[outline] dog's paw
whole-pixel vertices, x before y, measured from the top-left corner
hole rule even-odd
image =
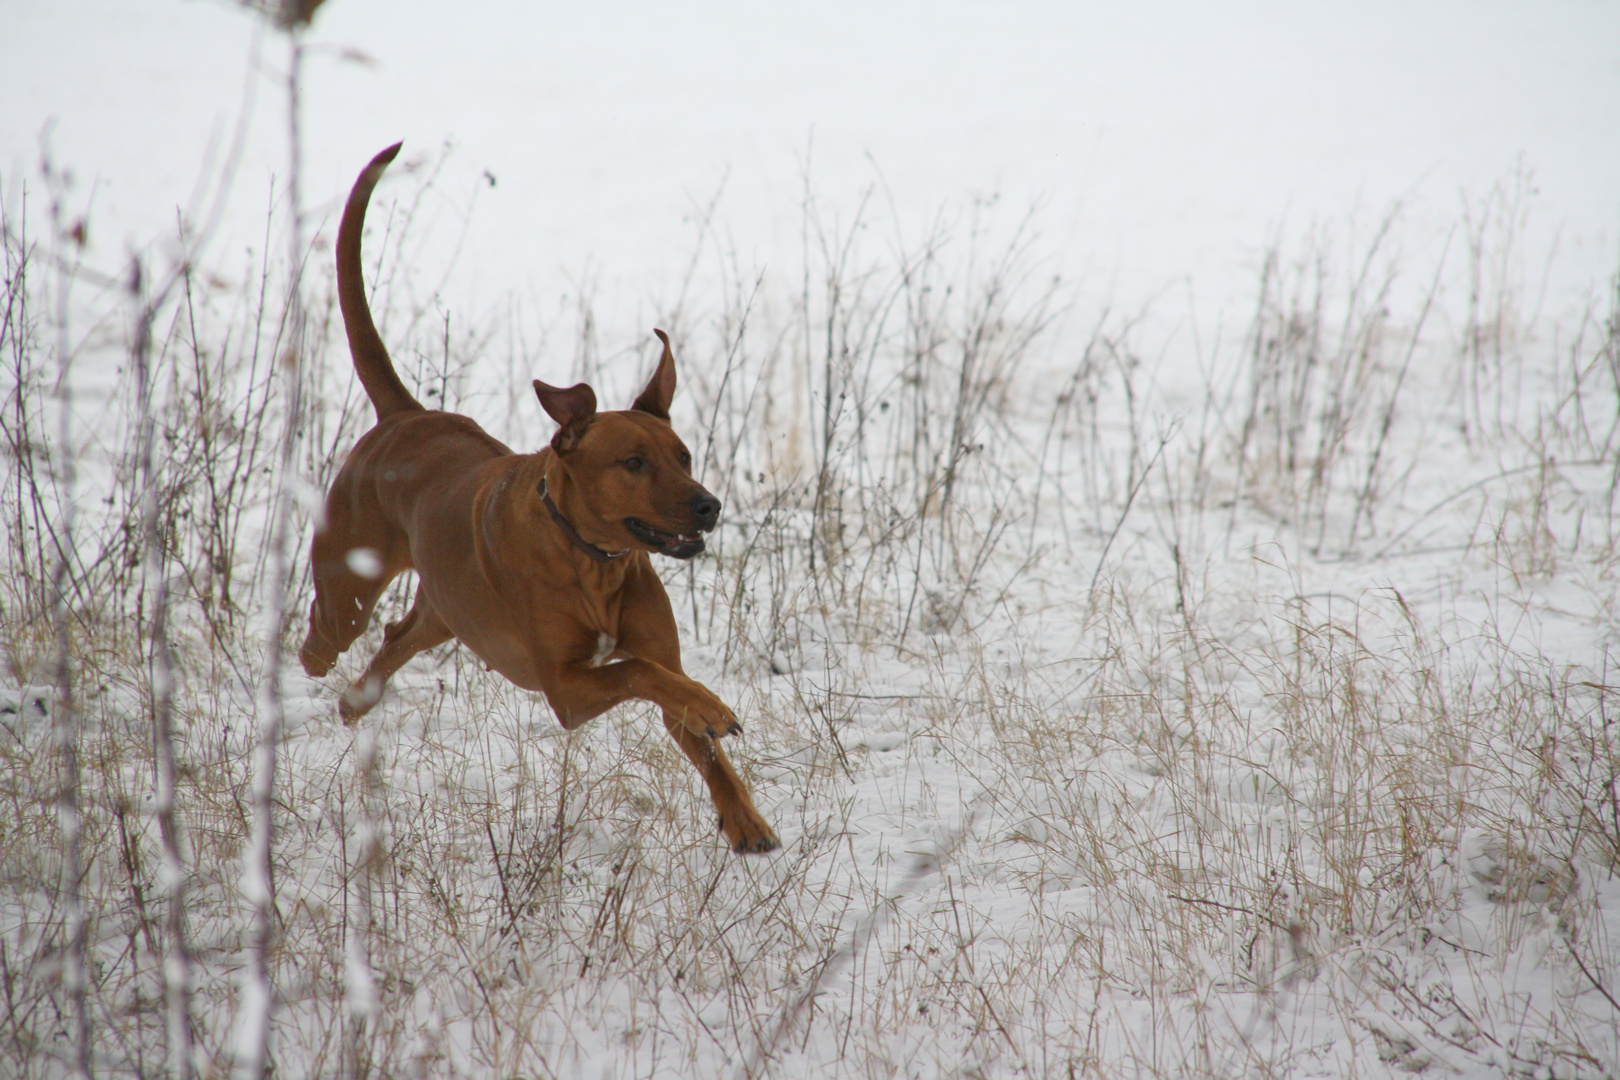
[[[719,826],[734,852],[742,854],[767,853],[780,847],[780,842],[774,832],[758,813],[749,808],[740,807],[730,813],[722,813],[719,820]]]
[[[679,708],[672,710],[686,729],[699,736],[710,738],[741,735],[743,729],[741,724],[731,709],[716,695],[700,684],[691,682],[689,695]]]
[[[373,677],[367,677],[350,686],[340,697],[338,708],[339,715],[345,724],[351,725],[355,723],[380,701],[382,694],[382,681]]]
[[[325,651],[319,649],[310,641],[306,641],[298,654],[301,665],[306,674],[315,678],[320,678],[327,674],[335,663],[336,658],[335,654],[328,656]]]

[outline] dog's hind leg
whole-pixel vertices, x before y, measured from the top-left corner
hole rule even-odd
[[[402,620],[386,625],[383,645],[362,676],[345,691],[340,700],[339,713],[345,723],[353,724],[380,700],[388,678],[419,652],[450,640],[454,635],[426,602],[419,587],[413,606]]]
[[[332,528],[316,532],[310,554],[316,594],[310,608],[308,633],[298,655],[306,673],[317,678],[326,674],[337,660],[366,629],[379,596],[396,575],[409,567],[408,559],[398,554],[406,549],[402,537],[363,537],[340,518]],[[329,505],[329,517],[337,516]]]
[[[315,596],[310,608],[309,629],[298,655],[306,674],[316,677],[325,676],[337,659],[366,630],[378,597],[395,574],[380,572],[374,577],[356,573],[340,561],[337,565],[316,563]]]

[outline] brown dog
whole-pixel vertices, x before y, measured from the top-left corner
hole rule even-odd
[[[398,143],[376,156],[359,177],[346,204],[337,241],[338,294],[356,371],[377,413],[378,423],[357,442],[332,485],[311,549],[316,594],[300,659],[309,675],[322,676],[365,629],[382,590],[399,572],[415,568],[419,580],[414,604],[403,620],[386,626],[383,646],[360,678],[343,694],[338,711],[351,724],[379,701],[387,679],[416,653],[456,637],[486,664],[524,689],[543,692],[565,728],[573,729],[624,701],[641,698],[659,705],[667,729],[707,782],[728,842],[739,852],[766,852],[779,845],[717,740],[742,730],[732,710],[706,687],[684,675],[671,604],[649,561],[650,551],[685,560],[704,551],[703,534],[716,526],[721,503],[690,477],[691,456],[668,422],[677,377],[667,335],[652,379],[629,411],[597,413],[594,390],[582,383],[565,390],[534,381],[541,405],[560,426],[547,450],[516,455],[465,416],[423,409],[397,376],[368,309],[360,267],[361,229],[372,189],[399,149]]]

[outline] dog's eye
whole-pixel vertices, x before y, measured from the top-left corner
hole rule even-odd
[[[690,453],[683,449],[679,455],[679,462],[685,467],[690,467],[692,459]]]
[[[646,465],[645,461],[639,456],[632,456],[623,460],[622,464],[628,469],[633,472],[638,472],[643,470]]]

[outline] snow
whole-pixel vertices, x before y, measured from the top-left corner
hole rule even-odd
[[[670,285],[691,249],[693,216],[721,190],[724,220],[746,263],[795,263],[804,169],[824,196],[842,201],[880,179],[914,228],[973,193],[1044,208],[1042,223],[1066,268],[1126,306],[1190,281],[1205,319],[1250,296],[1256,251],[1277,229],[1378,214],[1397,199],[1417,204],[1419,239],[1456,222],[1461,194],[1478,199],[1522,162],[1535,174],[1538,229],[1559,232],[1559,287],[1580,290],[1612,271],[1619,227],[1620,158],[1608,147],[1620,125],[1619,14],[1598,3],[1197,3],[828,3],[755,10],[729,3],[566,5],[549,8],[476,0],[452,8],[410,0],[332,0],[317,17],[307,72],[304,187],[317,214],[332,215],[353,176],[375,150],[404,138],[408,160],[455,145],[444,183],[449,216],[471,215],[462,260],[450,284],[464,298],[510,289],[550,296],[598,274],[601,293],[629,306]],[[177,204],[202,217],[197,193],[230,142],[244,102],[247,61],[258,55],[245,148],[218,253],[258,241],[268,177],[285,167],[279,44],[227,3],[64,0],[11,13],[0,80],[0,160],[11,202],[38,160],[38,135],[48,120],[54,157],[97,185],[95,254],[112,263],[168,231]]]
[[[463,340],[497,324],[485,366],[436,385],[513,446],[545,438],[526,380],[589,373],[610,406],[645,376],[654,321],[684,323],[678,427],[709,439],[705,479],[728,505],[712,556],[689,568],[660,564],[681,620],[686,666],[746,717],[734,753],[785,850],[742,860],[712,840],[706,796],[647,708],[625,707],[572,734],[461,650],[414,659],[357,736],[334,721],[335,700],[377,632],[326,683],[287,675],[271,876],[235,848],[253,756],[254,693],[189,611],[184,711],[200,1058],[247,1067],[267,1039],[279,1075],[334,1075],[358,1054],[391,1074],[648,1076],[1609,1075],[1620,1063],[1620,838],[1614,830],[1613,656],[1620,639],[1612,425],[1619,388],[1600,343],[1620,245],[1620,7],[1596,3],[914,3],[537,5],[326,0],[305,58],[302,191],[323,273],[341,198],[372,153],[404,138],[372,222],[422,199],[404,258],[383,243],[384,335],[414,378],[432,370],[440,318]],[[12,3],[0,47],[0,198],[10,222],[39,213],[41,139],[89,225],[79,366],[86,488],[117,487],[117,282],[132,251],[174,260],[176,214],[209,231],[201,263],[221,294],[249,291],[284,162],[283,42],[236,5],[196,0]],[[986,336],[996,346],[1040,320],[1024,365],[983,381],[986,406],[958,433],[942,386],[903,378],[890,343],[823,380],[807,324],[837,314],[819,276],[847,238],[848,336],[888,296],[900,322],[934,310],[955,358],[986,271],[1016,235],[1028,246]],[[139,678],[88,693],[98,744],[85,814],[104,841],[107,791],[145,791]],[[100,1076],[161,1058],[143,1021],[138,944],[103,929],[104,992]],[[4,841],[0,965],[50,953],[50,856]],[[50,709],[16,645],[0,687],[8,802],[25,819]],[[825,448],[848,541],[811,500],[821,400],[841,388],[852,403]],[[337,411],[354,398],[340,352],[328,351],[314,441],[341,454]],[[271,987],[243,971],[248,904],[275,900]],[[959,464],[959,486],[914,510],[918,444]],[[1275,385],[1249,374],[1251,323],[1267,266],[1270,312],[1252,330],[1281,356]],[[752,281],[763,281],[736,368],[720,371]],[[125,896],[117,863],[99,867],[89,897]],[[60,1034],[21,1073],[60,1075]],[[588,303],[599,342],[594,357],[570,325]],[[1314,344],[1294,333],[1324,279]],[[313,475],[292,485],[306,518],[321,498]],[[20,983],[52,993],[44,961]],[[1285,464],[1329,447],[1320,471]]]

